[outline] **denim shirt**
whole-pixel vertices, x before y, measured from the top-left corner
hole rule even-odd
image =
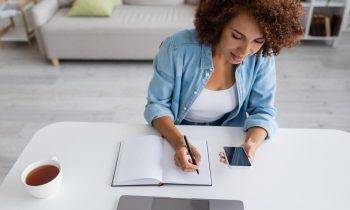
[[[212,58],[212,50],[211,46],[200,44],[197,39],[196,33],[193,29],[178,32],[164,40],[161,45],[158,53],[153,62],[154,74],[149,86],[148,93],[147,102],[144,113],[145,118],[150,125],[154,120],[163,116],[170,116],[175,124],[181,124],[193,103],[206,85],[214,70]],[[260,127],[265,129],[268,134],[267,138],[272,137],[276,131],[277,125],[275,118],[276,114],[276,110],[274,106],[274,101],[276,86],[276,78],[274,57],[263,57],[260,51],[258,56],[254,55],[248,57],[242,62],[238,66],[235,73],[239,104],[234,110],[226,114],[219,125],[228,126],[243,127],[244,131],[252,127]]]

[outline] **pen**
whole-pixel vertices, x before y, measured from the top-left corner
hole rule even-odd
[[[194,165],[198,165],[197,164],[193,155],[187,139],[185,135],[184,137],[185,143],[188,151],[190,155],[192,162]],[[199,175],[199,171],[200,170],[196,169],[197,174]]]

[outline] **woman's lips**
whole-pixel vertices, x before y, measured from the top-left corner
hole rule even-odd
[[[231,52],[232,59],[237,62],[239,62],[243,61],[243,58],[234,54]]]

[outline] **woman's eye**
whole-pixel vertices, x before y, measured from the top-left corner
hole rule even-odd
[[[233,34],[232,32],[232,37],[236,39],[242,39],[243,37],[239,35]]]
[[[255,42],[259,44],[262,44],[266,41],[264,40],[255,40]]]

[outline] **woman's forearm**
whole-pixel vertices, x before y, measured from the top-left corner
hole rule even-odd
[[[153,126],[164,138],[168,140],[168,141],[172,146],[175,150],[180,147],[184,146],[184,142],[182,133],[177,129],[172,120],[171,117],[167,116],[165,116],[154,120],[153,122]]]

